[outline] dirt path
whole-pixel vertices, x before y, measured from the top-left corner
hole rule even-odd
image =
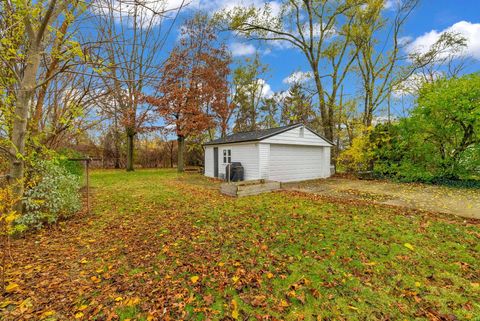
[[[442,213],[452,214],[464,217],[480,219],[480,191],[473,189],[464,189],[418,184],[395,183],[386,181],[360,180],[341,178],[332,178],[330,179],[305,182],[284,184],[284,188],[291,190],[296,190],[329,196],[340,197],[350,199],[360,199],[388,205],[392,205],[418,209]]]

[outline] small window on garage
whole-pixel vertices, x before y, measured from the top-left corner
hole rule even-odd
[[[303,139],[304,135],[304,127],[300,127],[299,133],[299,137],[302,137]]]
[[[224,149],[223,152],[223,163],[227,164],[230,163],[231,163],[231,150],[229,149]]]

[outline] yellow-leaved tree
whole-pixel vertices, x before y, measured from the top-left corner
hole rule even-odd
[[[354,138],[353,138],[351,146],[347,149],[340,153],[338,160],[339,164],[344,167],[347,172],[352,172],[365,171],[370,169],[372,160],[374,155],[370,140],[370,134],[373,128],[370,126],[361,131],[361,134]]]

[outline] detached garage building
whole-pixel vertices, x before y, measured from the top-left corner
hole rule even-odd
[[[233,162],[240,162],[244,169],[244,180],[266,179],[283,182],[297,181],[329,177],[331,175],[330,154],[333,144],[328,140],[302,124],[294,125],[256,131],[238,133],[211,141],[204,145],[205,153],[205,176],[224,178],[227,164]]]

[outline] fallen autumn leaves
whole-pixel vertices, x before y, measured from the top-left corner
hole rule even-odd
[[[437,320],[452,318],[464,319],[473,318],[480,313],[479,263],[480,259],[480,231],[477,223],[446,216],[401,211],[397,209],[360,202],[331,200],[301,193],[283,192],[239,199],[222,197],[215,188],[216,183],[196,175],[179,176],[170,171],[143,171],[132,173],[102,171],[94,173],[95,195],[95,212],[89,216],[81,215],[37,234],[13,241],[8,279],[10,288],[0,305],[2,319],[61,320],[124,320],[235,319],[292,320],[372,318],[379,319],[419,318]]]

